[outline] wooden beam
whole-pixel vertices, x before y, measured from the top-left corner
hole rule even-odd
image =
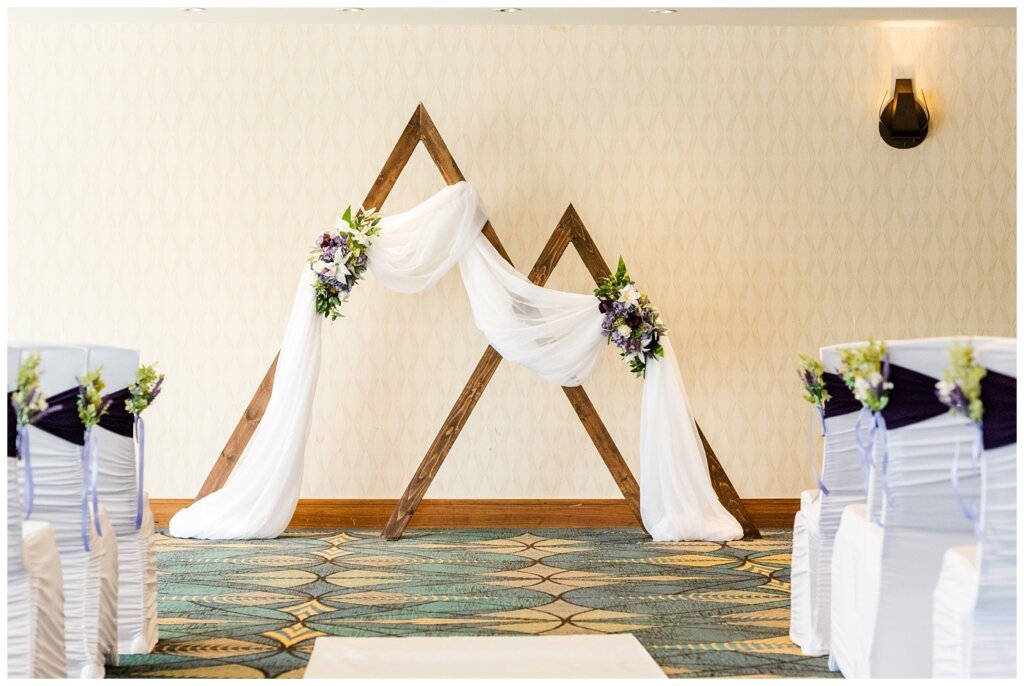
[[[222,488],[231,473],[260,422],[271,395],[278,356],[276,354],[274,359],[241,417],[196,497],[200,499]]]
[[[276,354],[273,361],[220,454],[197,495],[197,500],[223,487],[263,416],[271,395],[277,360]],[[386,200],[420,140],[421,134],[421,113],[425,110],[420,103],[414,112],[363,202],[363,207],[379,209]]]
[[[503,357],[493,347],[488,346],[427,451],[415,473],[395,507],[381,535],[390,541],[399,539],[415,513],[422,499],[455,442]]]
[[[711,480],[720,501],[737,520],[743,528],[745,538],[762,538],[761,534],[739,496],[727,474],[717,458],[711,445],[699,425],[695,423],[701,440],[705,449]]]
[[[428,450],[381,534],[390,541],[399,539],[411,520],[431,483],[473,410],[501,360],[501,356],[490,345],[484,354]],[[636,518],[640,523],[639,487],[629,468],[582,387],[564,387],[563,389]],[[530,272],[529,280],[539,286],[544,286],[573,237],[575,224],[583,226],[571,205],[566,210]],[[444,163],[447,147],[444,152],[432,155],[439,166]],[[435,143],[435,147],[443,146],[443,142]],[[500,240],[496,246],[501,253]]]
[[[760,533],[753,522],[700,426],[695,422],[699,435],[704,447],[712,483],[720,501],[742,526],[745,538],[761,538]],[[565,219],[572,228],[572,242],[596,282],[612,273],[575,209],[570,205],[566,212]]]
[[[574,528],[638,528],[636,517],[624,499],[423,499],[410,527],[527,528],[569,527]],[[396,499],[301,499],[289,524],[289,529],[361,529],[381,531],[397,503]],[[743,499],[743,504],[756,526],[791,528],[800,502],[797,498]],[[191,499],[157,499],[149,500],[156,527],[165,528],[174,514],[192,503]]]

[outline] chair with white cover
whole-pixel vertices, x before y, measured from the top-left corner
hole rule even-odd
[[[880,677],[929,677],[932,671],[932,596],[945,550],[974,540],[972,528],[962,515],[953,493],[950,471],[959,442],[968,451],[974,434],[967,420],[950,415],[934,394],[934,385],[949,363],[949,346],[959,339],[939,338],[888,342],[893,387],[888,406],[882,411],[889,430],[877,432],[866,504],[846,507],[834,543],[832,571],[830,666],[851,678]],[[969,496],[978,491],[978,478],[962,478],[959,489]]]
[[[800,498],[801,506],[794,521],[791,573],[791,611],[790,638],[807,655],[822,655],[828,653],[829,643],[832,547],[843,509],[848,505],[865,501],[864,482],[856,447],[854,432],[860,406],[838,375],[838,348],[855,344],[822,347],[820,354],[825,373],[825,384],[832,398],[825,404],[823,450],[820,480],[828,490],[828,496],[819,488],[803,491]]]
[[[31,520],[48,522],[54,526],[62,567],[65,610],[65,639],[68,673],[70,678],[103,678],[106,664],[116,662],[117,573],[117,540],[103,506],[98,507],[99,520],[94,520],[93,509],[84,497],[89,484],[82,453],[84,430],[78,417],[75,402],[78,392],[78,379],[87,371],[88,351],[81,347],[32,344],[31,348],[41,355],[41,385],[44,393],[64,408],[29,428],[35,495]]]
[[[67,674],[64,640],[64,610],[61,568],[53,526],[45,522],[23,521],[25,503],[21,483],[23,466],[16,456],[16,430],[13,410],[8,402],[8,428],[7,595],[8,599],[7,678],[65,678]],[[18,372],[23,352],[20,348],[8,346],[8,392],[16,389]]]
[[[98,488],[100,497],[107,510],[118,541],[119,572],[117,640],[119,654],[150,653],[158,640],[156,596],[156,574],[153,515],[146,496],[141,490],[136,464],[133,431],[133,416],[126,411],[124,404],[129,395],[127,387],[134,382],[139,363],[139,352],[133,349],[89,345],[89,369],[101,367],[106,385],[105,394],[112,397],[113,403],[95,431],[98,448],[99,470]]]
[[[989,371],[982,383],[984,449],[981,456],[980,540],[971,544],[952,548],[946,552],[934,594],[933,676],[941,678],[1013,678],[1016,674],[1016,525],[1017,509],[1016,430],[1016,341],[1012,339],[975,342],[975,360]],[[961,473],[972,468],[965,459],[961,464]]]

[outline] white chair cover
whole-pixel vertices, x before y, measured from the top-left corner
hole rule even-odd
[[[64,678],[67,674],[64,644],[62,574],[52,525],[44,522],[23,522],[24,504],[20,484],[22,465],[19,460],[9,456],[7,462],[7,539],[7,575],[8,611],[7,678]],[[8,392],[16,388],[18,371],[23,351],[17,347],[8,347]]]
[[[117,564],[117,543],[104,507],[100,506],[100,527],[106,535],[98,536],[90,507],[87,511],[87,534],[90,550],[84,551],[81,526],[81,492],[84,478],[81,447],[34,427],[29,427],[35,494],[32,519],[53,524],[62,565],[65,609],[65,635],[69,678],[101,678],[105,675],[104,662],[116,660]],[[78,380],[87,369],[87,350],[78,346],[32,346],[42,357],[41,387],[48,397],[78,385]]]
[[[974,435],[968,421],[945,413],[928,420],[888,431],[888,467],[886,479],[891,500],[887,502],[883,492],[881,436],[875,443],[876,451],[868,493],[867,507],[849,506],[844,512],[835,541],[832,564],[831,664],[848,677],[928,677],[932,670],[932,597],[943,555],[949,547],[973,541],[972,527],[962,516],[952,492],[950,472],[957,442],[968,452]],[[957,339],[940,338],[888,342],[891,363],[939,379],[948,364],[948,348]],[[978,479],[969,477],[960,480],[961,492],[978,493]],[[880,507],[880,525],[872,522],[871,507]]]
[[[857,420],[856,413],[825,418],[826,434],[824,438],[821,479],[830,492],[826,497],[818,488],[801,492],[801,506],[794,521],[791,575],[791,614],[790,637],[806,656],[827,654],[829,647],[832,548],[842,513],[847,505],[864,502],[865,494],[862,475],[853,430]],[[821,348],[820,355],[825,371],[833,374],[838,372],[838,348],[850,345]]]
[[[30,636],[30,671],[33,678],[66,678],[68,674],[65,646],[65,612],[62,567],[56,540],[55,528],[48,522],[30,520],[24,522],[22,534],[25,567],[28,574],[30,589],[32,629]]]
[[[20,464],[16,457],[8,455],[7,462],[7,634],[7,678],[26,678],[30,676],[29,661],[29,638],[31,630],[29,603],[29,583],[22,556],[22,531],[23,507],[18,477]],[[17,387],[17,373],[20,362],[20,349],[8,347],[8,393]]]
[[[141,527],[136,529],[138,483],[134,438],[120,435],[100,426],[95,431],[98,444],[100,498],[109,513],[118,546],[119,579],[118,595],[117,642],[119,654],[150,653],[158,640],[156,594],[156,573],[153,516],[148,504],[148,497],[144,499]],[[100,346],[89,346],[89,369],[102,366],[108,394],[125,388],[134,381],[140,358],[138,350]]]
[[[934,623],[933,676],[941,678],[1013,678],[1016,674],[1016,586],[1017,450],[1015,444],[984,451],[981,463],[981,498],[980,513],[983,538],[976,543],[953,548],[946,552],[934,594]],[[990,370],[1016,377],[1016,358],[1015,341],[1008,339],[1004,342],[975,343],[978,362]],[[971,469],[963,461],[960,469]]]

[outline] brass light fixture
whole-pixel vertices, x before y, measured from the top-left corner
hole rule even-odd
[[[879,132],[883,140],[892,147],[900,149],[908,149],[920,145],[926,137],[929,129],[930,115],[926,101],[922,95],[920,100],[915,96],[912,78],[897,78],[895,82],[893,98],[882,106],[879,116]]]

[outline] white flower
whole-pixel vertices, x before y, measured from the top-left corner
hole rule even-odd
[[[631,305],[637,305],[640,297],[640,293],[635,288],[633,284],[628,284],[619,290],[619,302],[624,302]]]
[[[632,329],[626,324],[622,324],[617,327],[617,330],[619,334],[625,337],[629,337],[632,333]]]
[[[335,278],[340,281],[344,280],[351,272],[348,268],[345,262],[341,261],[329,264],[328,266],[333,269],[333,273],[331,275]]]

